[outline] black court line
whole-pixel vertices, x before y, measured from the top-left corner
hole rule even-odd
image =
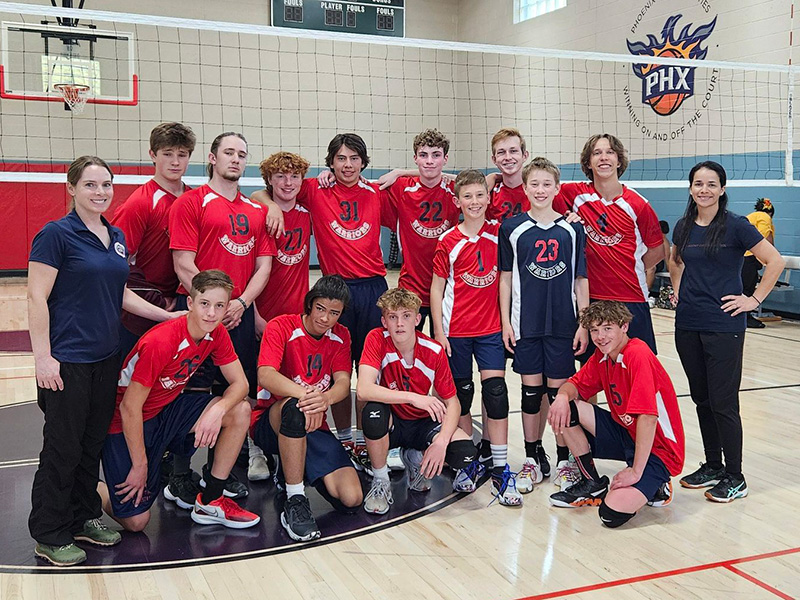
[[[767,334],[767,333],[754,332],[747,329],[745,339],[749,336],[753,335],[753,336],[769,338],[776,339],[798,343],[800,343],[800,339],[797,339],[780,336]]]

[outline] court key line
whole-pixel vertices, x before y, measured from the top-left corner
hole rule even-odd
[[[725,568],[737,574],[786,600],[794,600],[791,597],[748,574],[733,567],[734,565],[793,554],[800,552],[800,547],[716,562],[632,577],[594,584],[519,598],[518,600],[543,600],[616,587],[641,582],[720,568]]]

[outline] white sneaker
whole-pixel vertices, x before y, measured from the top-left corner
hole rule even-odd
[[[477,487],[477,481],[486,473],[486,467],[476,458],[466,467],[456,471],[452,486],[454,491],[458,493],[471,493],[475,491]]]
[[[522,506],[522,497],[517,488],[516,481],[516,474],[511,471],[508,464],[506,464],[504,470],[501,474],[492,473],[492,487],[494,495],[493,501],[498,500],[501,505],[508,506]]]
[[[519,492],[523,494],[529,493],[533,491],[534,485],[540,483],[543,479],[543,474],[538,464],[534,458],[528,457],[523,464],[522,468],[516,477],[516,487]]]
[[[557,464],[553,479],[553,483],[563,491],[565,491],[570,487],[582,479],[581,473],[574,460],[568,460],[566,461],[561,461]]]
[[[405,470],[405,466],[402,461],[400,453],[400,447],[390,449],[388,454],[387,461],[387,465],[391,471],[400,471]]]
[[[390,481],[386,479],[373,478],[370,489],[365,498],[363,506],[365,511],[369,513],[382,515],[388,512],[391,504],[393,504],[393,499]]]
[[[418,492],[428,492],[432,485],[431,480],[423,476],[421,472],[421,466],[423,458],[423,453],[419,450],[407,448],[401,449],[401,459],[406,469],[408,475],[409,489]]]

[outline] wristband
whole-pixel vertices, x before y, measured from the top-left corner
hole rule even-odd
[[[240,297],[237,298],[237,299],[242,305],[245,311],[248,309],[247,303]]]
[[[754,299],[755,299],[759,307],[762,303],[754,294],[750,296]]]

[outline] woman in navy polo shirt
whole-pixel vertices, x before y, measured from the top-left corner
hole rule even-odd
[[[679,483],[688,488],[712,487],[705,494],[707,499],[718,502],[728,502],[748,495],[747,485],[742,473],[742,430],[738,395],[741,378],[746,315],[759,306],[770,292],[781,273],[785,262],[779,253],[746,218],[727,211],[726,174],[722,166],[712,160],[696,164],[689,173],[690,197],[684,216],[675,226],[670,269],[673,288],[678,301],[675,320],[675,344],[689,383],[691,395],[696,407],[706,460],[698,470],[682,478]],[[766,266],[762,280],[751,296],[743,295],[741,272],[744,253],[748,249]]]
[[[114,409],[120,360],[118,355],[120,308],[159,322],[178,315],[151,305],[124,286],[128,275],[127,252],[123,233],[101,217],[113,199],[112,172],[101,158],[83,155],[72,163],[67,174],[67,191],[73,198],[73,210],[64,218],[46,224],[33,240],[29,264],[28,294],[29,326],[34,356],[39,405],[45,416],[43,447],[32,490],[32,511],[28,522],[31,535],[37,542],[35,554],[58,566],[76,564],[86,559],[86,553],[73,543],[77,540],[108,546],[120,542],[120,533],[107,529],[99,520],[102,513],[100,497],[97,492],[100,453]]]

